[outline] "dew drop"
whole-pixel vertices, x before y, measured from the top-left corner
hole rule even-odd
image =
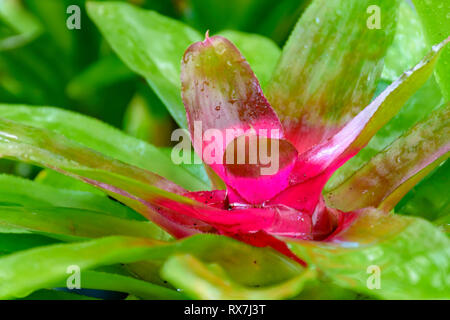
[[[220,111],[221,107],[219,105],[215,107],[216,112],[217,111]]]

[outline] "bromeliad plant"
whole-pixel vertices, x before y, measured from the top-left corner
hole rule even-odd
[[[182,24],[150,12],[119,3],[89,3],[89,13],[113,48],[130,68],[143,75],[182,127],[188,128],[193,136],[195,121],[201,121],[203,131],[235,129],[233,140],[243,139],[242,132],[251,129],[278,130],[277,138],[262,134],[259,138],[279,145],[279,170],[274,174],[261,176],[261,164],[210,164],[205,171],[199,165],[173,165],[167,153],[85,117],[56,109],[6,105],[0,107],[0,154],[5,157],[28,162],[50,169],[42,172],[35,182],[2,176],[0,222],[3,251],[10,254],[0,258],[0,297],[23,297],[41,288],[38,294],[57,294],[41,289],[64,286],[67,267],[74,265],[81,267],[81,287],[125,292],[139,298],[226,298],[241,299],[316,298],[449,298],[450,243],[445,233],[423,219],[397,215],[391,212],[408,191],[449,156],[449,102],[444,103],[365,163],[333,176],[332,187],[324,188],[336,170],[360,152],[429,78],[450,38],[438,43],[415,67],[401,75],[372,100],[387,51],[394,38],[399,1],[378,1],[383,23],[382,29],[370,29],[366,25],[368,1],[331,1],[315,0],[297,24],[272,73],[272,62],[267,68],[247,50],[252,45],[261,49],[255,55],[275,56],[276,49],[264,39],[225,31],[249,58],[250,64],[227,37],[213,36],[200,41],[198,33]],[[193,143],[198,156],[203,157],[213,142],[204,139],[203,144]],[[217,142],[214,157],[225,158],[231,145]],[[61,173],[95,187],[91,188],[60,175]],[[444,94],[448,84],[443,77],[441,83]],[[368,273],[379,269],[379,279]],[[160,43],[150,43],[156,39],[165,39]]]

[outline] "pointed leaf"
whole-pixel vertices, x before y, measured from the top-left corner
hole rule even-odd
[[[391,210],[404,195],[417,183],[449,156],[450,146],[450,103],[435,112],[427,119],[417,125],[379,154],[350,178],[336,189],[329,192],[326,197],[330,206],[346,211],[351,211],[367,207],[379,207],[387,211]]]
[[[336,134],[326,141],[312,148],[300,156],[291,174],[291,182],[293,186],[287,189],[271,201],[271,203],[283,203],[299,210],[313,211],[319,200],[323,187],[332,174],[344,163],[363,148],[380,128],[384,126],[398,111],[416,90],[422,86],[431,74],[441,51],[450,40],[450,38],[433,48],[431,52],[412,70],[404,73],[400,78],[389,86],[361,112]],[[306,205],[301,197],[292,197],[296,194],[301,194],[302,190],[308,190],[310,194]]]
[[[442,94],[433,76],[431,76],[425,84],[416,92],[393,118],[379,130],[364,148],[357,153],[354,157],[350,159],[341,167],[336,171],[327,183],[324,190],[327,192],[335,188],[341,184],[368,162],[376,155],[413,127],[416,123],[423,120],[434,110],[438,108],[442,105]],[[385,90],[390,83],[384,82],[379,86],[381,90],[380,93]]]
[[[280,61],[266,90],[269,100],[279,115],[286,130],[286,135],[301,153],[332,136],[370,102],[376,87],[376,81],[383,69],[383,57],[394,36],[398,1],[378,1],[376,12],[371,14],[367,13],[374,1],[367,0],[357,1],[337,1],[315,0],[303,14],[283,50]],[[369,28],[370,19],[381,19],[381,28]]]
[[[354,157],[348,161],[335,172],[325,187],[325,192],[334,189],[370,160],[374,156],[385,148],[419,121],[428,116],[430,112],[438,107],[442,104],[442,94],[434,76],[431,76],[427,82],[413,95],[395,117],[390,120],[383,128],[381,128],[365,147]],[[394,40],[386,55],[384,68],[382,76],[383,80],[379,82],[375,97],[383,91],[390,83],[398,78],[404,71],[413,67],[427,52],[427,46],[423,29],[416,11],[412,7],[410,3],[403,1],[400,4],[397,28]],[[419,209],[420,213],[424,213],[424,210]]]
[[[124,206],[104,196],[82,191],[69,190],[61,188],[57,188],[35,182],[14,176],[4,175],[0,175],[0,204],[5,205],[17,205],[31,207],[47,207],[51,206],[84,209],[106,214],[127,219],[140,219],[141,216]]]

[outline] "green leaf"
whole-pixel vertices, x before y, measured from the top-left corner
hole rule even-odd
[[[25,234],[3,233],[0,232],[0,255],[9,254],[14,252],[28,249],[43,246],[54,244],[59,242],[58,240],[46,237],[42,235],[32,234]]]
[[[0,154],[4,157],[25,161],[56,170],[90,184],[103,190],[167,230],[172,234],[180,236],[181,231],[184,236],[192,233],[197,228],[202,228],[203,224],[197,220],[178,218],[178,211],[174,212],[158,211],[161,207],[173,211],[174,205],[178,209],[180,205],[185,209],[193,211],[191,207],[196,207],[202,209],[199,213],[203,218],[207,212],[217,210],[180,195],[186,191],[167,180],[150,172],[107,157],[90,149],[84,147],[62,136],[48,130],[31,127],[0,118]],[[185,225],[190,232],[183,229]]]
[[[402,107],[409,99],[430,77],[441,52],[450,41],[449,39],[434,47],[427,56],[412,69],[406,72],[398,79],[390,85],[380,94],[364,109],[357,115],[341,130],[327,141],[315,146],[306,152],[302,157],[308,162],[315,163],[315,171],[317,172],[319,168],[325,168],[337,160],[346,161],[352,157],[368,144],[372,137],[396,115]],[[342,174],[337,176],[342,178]]]
[[[121,275],[95,271],[88,271],[80,272],[81,285],[83,289],[93,289],[129,293],[144,299],[181,300],[188,299],[185,295],[177,291],[160,286],[130,277]],[[66,287],[66,282],[64,281],[54,286],[61,287]]]
[[[66,269],[72,265],[77,265],[82,270],[108,264],[112,264],[120,262],[128,262],[139,259],[139,256],[154,245],[157,245],[159,242],[147,239],[112,237],[89,242],[84,242],[65,245],[55,245],[29,250],[23,251],[6,256],[0,259],[0,298],[17,298],[27,296],[33,291],[51,286],[57,282],[67,278]]]
[[[63,51],[64,53],[69,54],[74,51],[75,41],[75,34],[67,27],[66,23],[68,17],[66,11],[68,6],[65,1],[27,1],[27,5],[29,9],[42,23],[53,44]],[[48,15],[51,11],[52,15]]]
[[[262,88],[264,89],[270,78],[282,51],[272,40],[259,35],[239,32],[231,30],[226,30],[218,33],[218,34],[230,40],[237,47],[248,62],[259,81]]]
[[[407,1],[402,0],[400,4],[397,26],[395,36],[392,44],[387,51],[384,61],[384,67],[382,75],[382,78],[390,81],[394,81],[406,70],[410,69],[415,66],[428,51],[428,46],[426,45],[425,36],[417,13]]]
[[[0,226],[5,225],[25,229],[25,230],[62,240],[70,241],[88,238],[93,238],[116,235],[132,236],[162,240],[169,240],[173,238],[157,226],[150,222],[132,221],[92,211],[69,208],[57,208],[53,207],[43,208],[34,208],[12,207],[0,206]]]
[[[130,219],[141,219],[141,216],[124,206],[102,195],[93,194],[89,192],[72,190],[68,190],[63,188],[53,187],[14,176],[4,175],[0,175],[0,205],[17,205],[29,207],[48,207],[53,206],[58,207],[75,208],[89,210],[110,215],[121,218]]]
[[[72,140],[111,157],[147,170],[151,171],[168,179],[184,187],[189,190],[202,190],[209,189],[208,179],[205,173],[201,176],[197,176],[192,172],[197,172],[200,170],[194,167],[198,166],[202,169],[200,165],[194,165],[178,166],[173,163],[170,158],[159,149],[145,142],[127,135],[112,127],[97,120],[82,115],[59,109],[46,107],[35,107],[16,105],[0,105],[0,111],[1,117],[29,125],[48,129],[63,135]]]
[[[268,99],[276,111],[285,127],[287,137],[297,148],[300,154],[314,145],[332,136],[369,103],[375,91],[377,82],[383,67],[383,58],[394,36],[398,1],[385,0],[378,3],[382,27],[378,29],[369,27],[371,16],[367,11],[374,2],[369,0],[355,1],[337,1],[315,0],[303,14],[283,50],[281,58],[274,72],[273,78],[266,88]]]
[[[263,288],[258,288],[244,287],[236,283],[229,278],[220,266],[216,265],[206,265],[191,255],[176,255],[169,259],[164,265],[162,269],[162,276],[175,286],[182,289],[187,294],[191,297],[196,299],[225,300],[268,300],[292,298],[299,294],[304,287],[305,283],[315,278],[316,274],[315,270],[307,269],[298,276],[283,283]]]
[[[396,212],[408,215],[422,217],[432,221],[434,221],[449,212],[450,212],[450,200],[447,193],[441,190],[450,190],[450,182],[448,178],[450,175],[450,162],[448,160],[444,163],[431,174],[424,179],[403,198],[395,208]]]
[[[372,209],[361,212],[360,217],[346,230],[337,235],[331,242],[289,242],[292,250],[299,256],[318,268],[326,278],[338,285],[373,297],[385,299],[449,299],[450,275],[450,239],[430,223],[422,219],[389,214]],[[380,289],[370,289],[368,285],[375,275],[372,268],[380,267]]]
[[[156,122],[150,111],[146,101],[143,97],[137,95],[133,97],[128,106],[124,116],[124,131],[133,136],[145,141],[150,141],[153,139],[152,130]]]
[[[73,265],[79,266],[82,272],[91,269],[104,265],[110,265],[118,263],[128,263],[145,260],[163,261],[173,254],[187,253],[193,254],[208,263],[214,262],[221,265],[234,280],[242,284],[249,285],[255,284],[268,285],[291,278],[301,272],[302,267],[271,249],[258,248],[250,246],[223,236],[199,235],[180,241],[168,243],[147,239],[124,237],[110,237],[75,243],[53,245],[19,252],[0,258],[0,298],[6,298],[23,297],[38,289],[50,287],[67,279],[67,267]]]
[[[356,155],[339,168],[327,183],[325,190],[327,192],[335,188],[341,184],[353,174],[370,161],[373,157],[384,149],[415,125],[418,121],[422,121],[426,117],[434,110],[440,106],[442,101],[442,94],[433,76],[429,79],[408,101],[392,119],[380,129],[364,148]],[[379,86],[380,93],[386,89],[390,83],[382,80]]]
[[[413,0],[414,4],[424,28],[426,37],[430,46],[435,45],[450,37],[450,4],[448,1],[436,0]],[[435,74],[438,82],[441,87],[443,95],[448,102],[450,99],[450,48],[446,48],[443,52],[440,60],[437,65]]]
[[[326,198],[330,206],[348,212],[367,207],[379,207],[386,211],[390,211],[410,189],[442,162],[448,158],[450,150],[449,144],[450,136],[450,103],[437,110],[424,121],[418,124],[373,158],[363,167],[337,188],[327,193]]]
[[[73,178],[62,174],[50,169],[42,169],[36,176],[34,180],[35,181],[41,184],[50,186],[57,189],[61,189],[82,191],[92,193],[97,195],[106,196],[103,192],[92,186],[88,184],[82,182]]]
[[[181,90],[180,75],[181,59],[185,50],[191,43],[201,40],[201,36],[197,31],[178,21],[163,16],[155,12],[141,9],[125,3],[111,2],[88,2],[87,7],[89,15],[114,50],[130,69],[146,78],[152,88],[167,107],[173,117],[181,127],[187,127],[185,111],[180,94]]]

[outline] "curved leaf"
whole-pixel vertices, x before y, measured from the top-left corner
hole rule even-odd
[[[63,188],[53,187],[14,176],[4,175],[0,175],[0,205],[17,205],[29,207],[47,207],[51,206],[84,209],[103,213],[121,218],[132,219],[140,219],[141,216],[124,206],[102,195],[93,194],[89,192],[72,190],[68,190]]]
[[[450,42],[450,38],[437,46],[417,65],[410,71],[405,72],[402,76],[390,85],[362,111],[336,134],[324,142],[313,147],[299,156],[291,173],[290,182],[291,186],[283,191],[269,202],[275,204],[281,203],[292,207],[298,210],[312,213],[319,201],[324,187],[334,172],[346,162],[357,154],[388,121],[397,114],[400,109],[413,93],[423,85],[432,73],[437,60],[442,49]],[[304,197],[297,197],[300,193]]]
[[[181,288],[187,294],[193,298],[199,299],[222,300],[268,300],[292,298],[300,293],[306,282],[314,279],[316,275],[315,270],[307,269],[298,276],[279,284],[262,288],[255,288],[245,287],[234,282],[229,278],[219,266],[215,265],[207,266],[191,255],[177,255],[170,258],[164,265],[161,272],[163,277],[175,286]]]
[[[270,249],[255,248],[222,236],[203,235],[176,242],[168,243],[147,239],[124,237],[110,237],[97,239],[85,242],[53,245],[19,252],[0,258],[0,298],[24,297],[33,291],[55,285],[68,277],[66,271],[68,266],[78,265],[82,272],[99,266],[120,263],[128,263],[151,259],[157,261],[165,260],[173,254],[186,253],[194,254],[206,262],[215,262],[221,265],[235,280],[247,285],[258,283],[265,284],[286,280],[300,272],[302,268],[297,264]]]
[[[67,208],[33,208],[11,207],[0,206],[0,225],[10,226],[25,229],[25,230],[55,238],[69,241],[87,238],[92,238],[115,235],[132,236],[162,240],[168,240],[173,239],[161,229],[150,222],[132,221],[111,216],[91,211]]]
[[[43,246],[54,244],[59,242],[58,240],[41,235],[33,234],[26,234],[4,233],[0,233],[0,256],[2,255],[9,254],[14,252],[33,248]]]
[[[204,224],[200,221],[177,214],[178,210],[173,211],[184,205],[184,210],[190,210],[192,216],[193,207],[199,206],[205,211],[214,211],[188,198],[178,195],[185,192],[182,188],[163,178],[150,172],[107,157],[103,155],[47,130],[26,126],[0,118],[0,155],[37,164],[49,168],[54,169],[92,185],[103,190],[129,206],[178,237],[195,233],[198,228],[204,227]],[[162,205],[166,210],[157,212]],[[201,211],[200,216],[206,213]]]
[[[327,192],[335,188],[341,184],[368,162],[376,155],[392,143],[403,134],[409,130],[417,123],[427,117],[434,110],[442,105],[442,94],[433,76],[431,76],[425,84],[416,92],[393,118],[381,128],[363,149],[336,171],[327,183],[324,190]],[[383,81],[379,86],[383,91],[389,84]]]
[[[0,3],[0,18],[7,24],[14,29],[14,31],[19,33],[0,40],[0,50],[5,50],[17,47],[24,44],[40,35],[43,30],[41,23],[32,15],[27,11],[26,11],[21,3],[17,1],[6,0]]]
[[[359,170],[342,185],[326,194],[329,205],[347,212],[367,207],[379,207],[387,211],[391,210],[411,188],[449,156],[450,146],[450,103],[435,112],[427,119],[417,125],[376,156],[366,165]]]
[[[205,174],[197,177],[193,172],[198,172],[197,168],[185,170],[189,167],[176,166],[167,156],[164,151],[142,141],[125,134],[114,128],[95,119],[71,112],[55,108],[45,107],[35,107],[19,105],[0,105],[0,111],[1,117],[36,127],[48,129],[64,136],[85,146],[100,152],[111,157],[136,166],[156,173],[169,179],[186,188],[194,190],[204,190],[209,188],[208,179]]]
[[[383,213],[376,210],[371,209],[361,212],[359,218],[346,230],[341,232],[328,242],[289,242],[294,252],[308,261],[336,284],[375,297],[385,299],[449,299],[450,275],[450,239],[427,221],[421,219]],[[380,271],[380,289],[374,289],[376,273],[377,267]]]

